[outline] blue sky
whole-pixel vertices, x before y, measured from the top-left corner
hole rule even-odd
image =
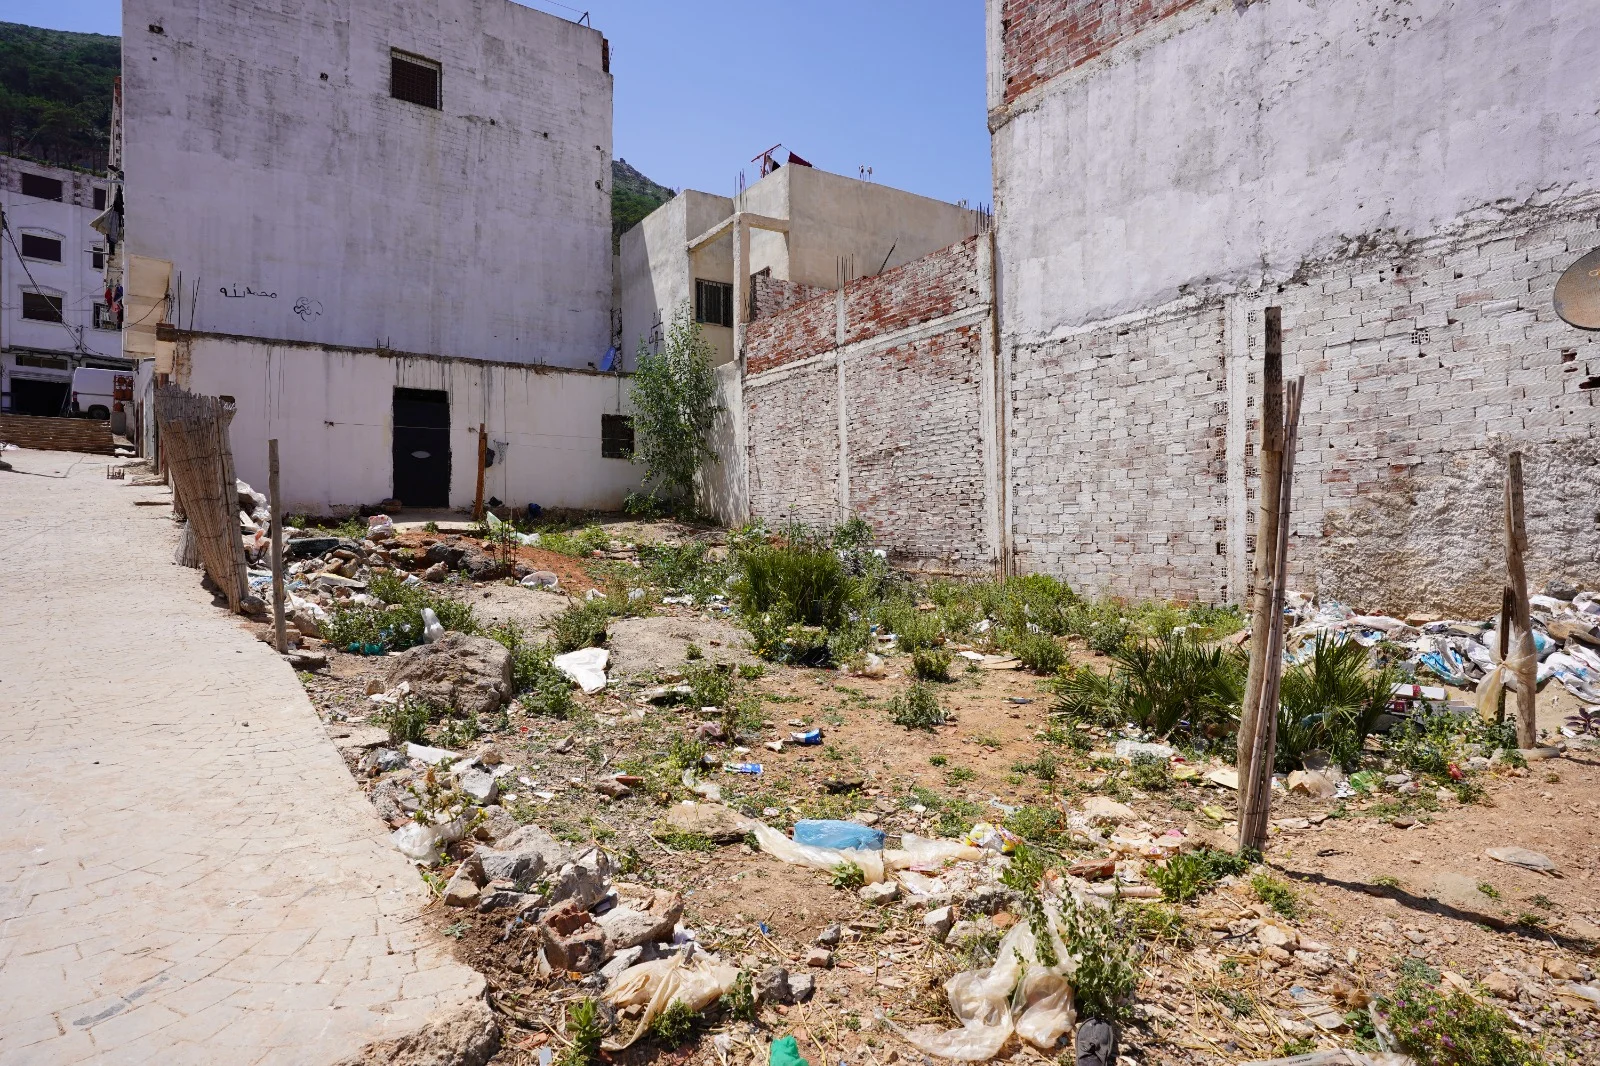
[[[588,0],[592,23],[611,40],[615,81],[615,152],[660,183],[729,195],[742,168],[751,182],[758,174],[750,158],[779,141],[823,169],[854,175],[863,164],[873,166],[875,181],[946,200],[991,201],[988,137],[985,124],[983,3],[979,0],[816,0],[782,3],[718,0]],[[0,20],[116,35],[120,30],[120,4],[112,0],[0,0]],[[531,0],[530,5],[573,17],[575,12],[545,0]]]

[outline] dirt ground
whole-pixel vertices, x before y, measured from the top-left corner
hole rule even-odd
[[[1600,1063],[1600,1013],[1554,991],[1565,980],[1593,980],[1599,934],[1600,753],[1576,744],[1561,758],[1475,776],[1484,789],[1480,803],[1392,795],[1333,801],[1278,795],[1266,864],[1293,888],[1299,939],[1329,965],[1271,961],[1238,923],[1270,913],[1241,877],[1177,909],[1187,936],[1146,942],[1135,1024],[1125,1032],[1123,1054],[1135,1063],[1238,1063],[1271,1058],[1296,1036],[1322,1047],[1348,1046],[1348,1029],[1317,1036],[1292,998],[1309,990],[1329,997],[1340,1012],[1393,988],[1403,959],[1416,958],[1470,982],[1509,972],[1519,977],[1507,1007],[1551,1062]],[[620,768],[658,762],[706,717],[698,707],[657,707],[642,700],[646,689],[683,676],[692,644],[711,662],[754,664],[740,629],[705,608],[658,604],[648,617],[613,620],[611,685],[564,722],[511,711],[509,730],[482,739],[516,769],[502,779],[502,805],[521,822],[536,822],[564,841],[597,843],[615,855],[626,878],[674,889],[685,899],[684,925],[701,945],[751,970],[777,962],[804,973],[806,952],[826,926],[845,927],[832,968],[813,971],[818,993],[807,1005],[765,1007],[759,1026],[719,1022],[677,1052],[638,1045],[618,1061],[763,1062],[765,1040],[793,1031],[812,1063],[879,1065],[923,1056],[877,1022],[953,1024],[938,986],[964,964],[957,948],[929,939],[916,906],[870,907],[820,873],[781,863],[739,842],[700,852],[672,849],[652,834],[676,789],[609,800],[592,786]],[[742,747],[711,745],[716,763],[760,762],[760,776],[706,771],[727,805],[781,828],[802,817],[855,818],[887,831],[934,836],[954,823],[999,822],[1019,806],[1074,813],[1094,795],[1112,795],[1135,808],[1141,833],[1181,829],[1189,839],[1220,839],[1230,832],[1236,794],[1198,778],[1142,792],[1121,766],[1103,759],[1116,737],[1099,734],[1090,754],[1059,747],[1052,774],[1036,768],[1052,719],[1049,681],[1019,670],[959,669],[938,690],[951,719],[936,730],[909,730],[890,723],[886,704],[908,684],[909,656],[889,656],[884,678],[770,664],[736,691],[758,701],[763,723]],[[493,1001],[508,1023],[498,1064],[540,1063],[541,1049],[561,1050],[565,1007],[595,987],[560,975],[540,979],[527,962],[527,934],[495,916],[440,905],[429,918],[459,941],[462,955],[489,976]],[[374,708],[364,690],[383,662],[333,651],[326,672],[302,676],[318,707],[340,730],[352,767],[363,751],[353,740]],[[566,597],[499,583],[460,589],[483,621],[513,619],[535,632],[568,602]],[[1491,860],[1485,849],[1513,844],[1548,855],[1560,873],[1542,874]],[[527,563],[555,570],[573,591],[597,584],[576,560],[559,556]],[[763,745],[815,726],[824,732],[821,746]],[[1073,861],[1106,854],[1061,840],[1060,850]],[[1016,919],[1004,911],[978,924],[996,930]],[[1045,1057],[1026,1047],[1002,1055],[1023,1061]],[[1223,765],[1190,755],[1197,770]],[[1098,658],[1074,647],[1079,662]]]

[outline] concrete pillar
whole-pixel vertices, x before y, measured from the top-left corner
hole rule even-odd
[[[750,263],[749,230],[740,213],[736,212],[733,219],[733,335],[735,374],[732,409],[728,413],[732,420],[735,450],[739,460],[739,468],[729,480],[737,486],[734,510],[739,521],[749,521],[751,499],[750,482],[751,455],[743,387],[746,368],[744,339],[749,307]]]

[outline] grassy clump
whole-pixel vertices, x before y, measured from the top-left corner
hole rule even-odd
[[[549,643],[555,653],[561,654],[603,644],[607,637],[607,628],[610,612],[606,598],[596,598],[580,604],[576,603],[570,605],[552,620]]]
[[[592,524],[578,530],[547,526],[533,531],[540,535],[538,547],[572,557],[589,557],[595,552],[607,550],[610,545],[609,535],[598,525]]]
[[[853,891],[864,886],[866,882],[864,870],[857,864],[849,861],[845,861],[832,868],[831,875],[831,883],[834,888]]]
[[[398,747],[408,742],[425,743],[426,731],[434,712],[429,704],[422,700],[402,699],[398,704],[373,716],[374,721],[388,728],[390,745]]]
[[[1134,787],[1147,792],[1168,791],[1176,785],[1170,763],[1165,759],[1156,756],[1142,755],[1134,758],[1130,772],[1130,782]]]
[[[1023,806],[1009,815],[1005,821],[1006,828],[1025,840],[1034,843],[1045,843],[1058,836],[1065,829],[1061,811],[1051,807]]]
[[[663,825],[658,825],[651,835],[665,846],[673,851],[694,852],[707,852],[715,850],[717,844],[711,837],[701,834],[679,830]]]
[[[1027,669],[1040,674],[1054,674],[1067,660],[1066,652],[1054,638],[1045,633],[1037,633],[1025,630],[1008,630],[1002,635],[1001,644],[1004,649],[1018,658]]]
[[[1242,698],[1246,659],[1235,650],[1205,645],[1182,631],[1156,639],[1129,640],[1113,653],[1114,669],[1103,675],[1085,666],[1063,674],[1056,687],[1055,713],[1071,718],[1092,721],[1130,721],[1162,737],[1178,732],[1202,736],[1210,727],[1234,728],[1234,716]]]
[[[1274,912],[1287,919],[1295,919],[1299,912],[1299,898],[1288,884],[1268,874],[1256,874],[1251,880],[1251,887],[1258,899],[1269,905]]]
[[[1384,711],[1399,673],[1393,667],[1375,671],[1368,666],[1368,651],[1354,641],[1339,643],[1329,634],[1318,635],[1312,659],[1288,667],[1283,674],[1275,767],[1282,772],[1299,768],[1307,752],[1326,751],[1349,771],[1358,765],[1363,741],[1372,731],[1379,715]]]
[[[681,1000],[673,999],[671,1003],[651,1021],[648,1030],[649,1036],[663,1047],[670,1049],[680,1047],[694,1037],[702,1019],[700,1015]]]
[[[685,673],[692,690],[690,697],[695,707],[726,707],[730,704],[733,694],[732,668],[713,663],[700,662],[690,666]]]
[[[529,643],[520,625],[513,620],[492,627],[487,634],[507,648],[512,658],[512,689],[525,709],[533,713],[564,719],[571,717],[577,706],[572,694],[572,684],[569,678],[554,667],[552,650],[548,645]]]
[[[1250,862],[1247,858],[1207,848],[1202,848],[1191,852],[1181,853],[1147,870],[1148,879],[1159,889],[1167,902],[1186,903],[1206,892],[1223,877],[1240,875],[1249,868]]]
[[[1069,898],[1062,913],[1062,939],[1068,954],[1080,960],[1073,975],[1073,984],[1080,1018],[1099,1018],[1124,1025],[1131,1019],[1134,991],[1139,982],[1138,950],[1124,917],[1125,912],[1077,904]]]
[[[435,592],[419,584],[409,584],[392,573],[373,574],[367,591],[385,604],[385,608],[340,604],[330,608],[324,637],[337,648],[346,648],[353,644],[380,645],[386,650],[400,650],[421,643],[423,639],[422,609],[431,607],[446,630],[473,634],[479,632],[479,627],[470,605]]]
[[[904,692],[893,697],[889,705],[889,716],[892,723],[908,729],[932,730],[946,721],[946,714],[935,691],[926,683],[919,681],[912,683]]]

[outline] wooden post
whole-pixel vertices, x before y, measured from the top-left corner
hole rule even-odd
[[[1500,613],[1498,643],[1499,661],[1503,663],[1507,659],[1510,649],[1510,628],[1514,610],[1514,593],[1508,584],[1503,590],[1502,604]],[[1505,717],[1506,688],[1502,685],[1497,696],[1496,724],[1503,722]]]
[[[278,439],[268,440],[269,462],[270,525],[273,607],[275,646],[280,655],[287,652],[286,636],[283,544]]]
[[[1521,665],[1516,673],[1517,689],[1517,725],[1518,747],[1533,748],[1537,743],[1535,712],[1536,682],[1536,657],[1531,628],[1530,608],[1524,559],[1527,543],[1524,519],[1524,499],[1521,452],[1513,451],[1509,453],[1505,490],[1506,557],[1511,597],[1511,621],[1516,633],[1515,647],[1511,653]]]
[[[1271,599],[1275,570],[1283,446],[1283,397],[1281,307],[1265,308],[1264,358],[1262,372],[1262,400],[1258,413],[1260,448],[1259,464],[1260,484],[1252,579],[1251,649],[1238,738],[1238,767],[1243,802],[1243,782],[1252,776],[1250,763],[1255,747],[1255,708],[1259,706],[1272,619]]]
[[[483,521],[485,512],[484,495],[485,474],[487,458],[487,441],[485,424],[480,422],[479,433],[475,501],[473,515],[474,521]]]
[[[1272,618],[1263,666],[1260,700],[1256,710],[1249,778],[1240,777],[1240,852],[1259,852],[1265,848],[1271,807],[1271,783],[1275,752],[1285,636],[1284,608],[1287,589],[1287,559],[1294,467],[1304,383],[1303,376],[1289,385],[1281,473],[1274,576],[1271,598]],[[1243,708],[1243,716],[1251,715],[1252,708]]]

